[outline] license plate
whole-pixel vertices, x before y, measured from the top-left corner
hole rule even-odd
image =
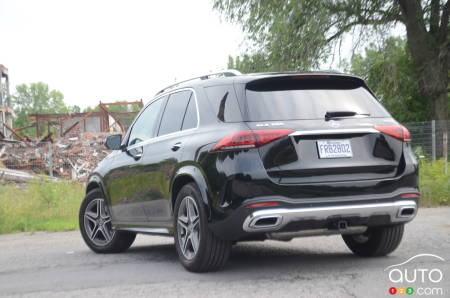
[[[317,146],[319,154],[319,158],[349,158],[353,157],[353,155],[350,140],[324,140],[322,141],[317,141]]]

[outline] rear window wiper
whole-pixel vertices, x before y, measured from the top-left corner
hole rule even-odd
[[[368,113],[359,113],[352,111],[327,111],[325,115],[325,119],[328,120],[332,118],[346,117],[350,117],[358,115],[370,116],[370,114]]]

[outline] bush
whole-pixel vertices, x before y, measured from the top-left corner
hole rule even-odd
[[[419,173],[421,197],[421,205],[429,207],[433,206],[448,205],[450,204],[450,175],[445,175],[445,163],[442,159],[435,162],[429,162],[421,159],[420,164]],[[450,168],[450,165],[447,166]]]

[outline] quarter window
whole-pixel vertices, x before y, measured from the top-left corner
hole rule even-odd
[[[205,88],[206,93],[214,112],[218,119],[224,122],[238,122],[242,121],[242,116],[238,104],[234,89],[232,85],[225,85],[221,86],[217,86],[209,87]]]

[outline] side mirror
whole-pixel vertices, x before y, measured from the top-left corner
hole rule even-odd
[[[105,142],[105,145],[107,149],[114,150],[119,150],[121,149],[122,135],[120,134],[115,134],[117,135],[112,135],[108,136]]]

